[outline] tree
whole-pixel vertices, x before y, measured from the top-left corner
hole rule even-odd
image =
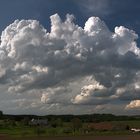
[[[0,117],[3,116],[3,112],[1,110],[0,113]]]
[[[78,118],[74,118],[73,120],[72,118],[72,122],[71,120],[74,131],[77,130],[79,130],[82,126],[82,121]]]
[[[22,121],[21,119],[22,124],[24,125],[28,125],[30,120],[29,117],[24,117]]]

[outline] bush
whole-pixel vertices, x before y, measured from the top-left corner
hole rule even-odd
[[[72,133],[72,129],[70,128],[65,128],[63,131],[63,133],[67,134],[71,134]]]
[[[130,126],[128,125],[126,125],[126,130],[130,130]]]

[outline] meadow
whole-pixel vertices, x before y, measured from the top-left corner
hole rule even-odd
[[[125,136],[129,137],[133,136],[138,137],[140,136],[140,133],[135,133],[131,131],[131,128],[140,128],[140,118],[136,116],[135,117],[119,116],[106,115],[106,114],[99,115],[95,114],[97,115],[76,116],[72,115],[53,116],[13,116],[5,115],[1,117],[0,122],[0,137],[2,137],[7,136],[16,139],[14,138],[20,139],[24,138],[28,139],[35,139],[39,137],[42,139],[49,138],[50,140],[55,138],[58,139],[63,139],[67,137],[68,139],[72,139],[72,137],[78,137],[77,140],[85,137],[85,136],[91,138],[96,137],[112,137]],[[47,124],[31,124],[31,120],[33,117],[37,120],[43,120],[45,117],[48,121]]]

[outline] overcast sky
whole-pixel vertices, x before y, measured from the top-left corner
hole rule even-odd
[[[40,115],[55,114],[81,114],[102,113],[125,114],[131,115],[135,114],[139,114],[140,108],[140,48],[139,50],[140,41],[139,37],[140,31],[140,1],[138,0],[11,0],[0,0],[0,30],[1,34],[0,55],[0,108],[4,113],[13,114],[36,114]]]

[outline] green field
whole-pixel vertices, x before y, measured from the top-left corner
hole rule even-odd
[[[130,128],[140,128],[140,121],[112,121],[108,123],[111,123],[113,125],[118,127],[119,128],[116,130],[96,130],[92,129],[88,131],[89,132],[84,131],[86,126],[91,123],[83,123],[83,126],[81,128],[77,129],[74,130],[71,123],[64,123],[62,127],[58,126],[54,128],[53,127],[37,126],[26,126],[19,123],[18,125],[6,125],[0,126],[0,134],[6,134],[11,136],[20,137],[37,136],[70,136],[87,135],[92,135],[96,136],[101,135],[132,135],[133,133],[129,130],[122,129],[123,127],[124,126],[129,125]],[[121,130],[119,130],[120,127]]]
[[[14,137],[32,137],[43,136],[47,137],[54,136],[96,136],[125,135],[140,135],[140,133],[133,133],[130,128],[140,128],[140,117],[138,116],[133,116],[135,117],[129,116],[117,116],[110,114],[93,114],[91,115],[81,115],[77,116],[71,115],[53,115],[43,116],[23,115],[1,115],[0,120],[0,135],[8,135]],[[31,121],[34,117],[34,120],[47,120],[47,124],[45,125],[35,125],[31,124]]]

